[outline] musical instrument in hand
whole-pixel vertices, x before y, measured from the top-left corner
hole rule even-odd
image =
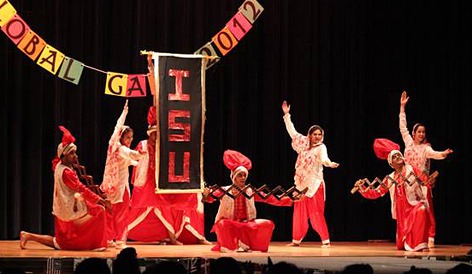
[[[102,191],[101,190],[99,184],[95,184],[95,182],[93,178],[93,176],[87,174],[85,166],[81,165],[77,158],[77,162],[73,164],[73,168],[77,173],[80,181],[88,188],[93,192],[98,195],[104,199],[106,198],[106,194]]]
[[[388,189],[394,185],[400,186],[406,183],[410,186],[417,184],[421,186],[425,186],[434,187],[435,182],[440,172],[436,171],[430,175],[424,174],[426,176],[426,180],[421,180],[419,176],[417,176],[414,172],[410,172],[407,176],[400,175],[401,178],[400,183],[393,178],[388,175],[382,180],[376,177],[372,182],[366,178],[357,180],[351,190],[351,195],[358,191],[362,192],[366,192],[368,189],[372,189],[377,190],[381,187]]]
[[[300,191],[294,186],[293,186],[287,190],[280,186],[278,186],[273,189],[271,189],[265,184],[259,188],[255,187],[250,184],[246,184],[243,188],[239,188],[236,184],[232,184],[227,190],[217,184],[205,188],[203,195],[205,199],[210,196],[214,199],[220,200],[225,195],[233,199],[241,195],[245,196],[248,199],[250,199],[257,195],[264,200],[268,199],[271,196],[275,197],[277,200],[281,200],[284,197],[288,197],[294,202],[299,200],[303,198],[305,194],[308,190],[308,187]],[[251,190],[251,194],[249,194],[245,191],[249,189]],[[219,193],[216,196],[215,193]]]

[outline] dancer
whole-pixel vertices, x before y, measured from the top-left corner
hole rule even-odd
[[[25,249],[28,241],[34,241],[55,249],[66,250],[95,250],[100,251],[105,250],[107,246],[106,229],[107,224],[105,208],[109,209],[111,205],[109,201],[102,198],[90,190],[80,182],[77,174],[72,166],[79,161],[76,153],[77,147],[74,143],[75,139],[66,128],[59,126],[63,134],[62,142],[58,146],[57,155],[53,161],[54,179],[53,212],[55,224],[55,231],[54,236],[37,234],[21,231],[20,234],[20,248]]]
[[[408,102],[409,98],[406,91],[403,90],[400,101],[399,127],[405,146],[404,154],[406,162],[418,168],[428,176],[430,173],[430,159],[441,160],[445,158],[454,151],[449,148],[443,151],[436,151],[432,149],[431,145],[426,138],[426,129],[424,125],[420,123],[416,123],[413,127],[411,136],[409,132],[407,126],[405,107]],[[436,230],[436,223],[434,213],[432,189],[425,186],[422,186],[423,193],[428,200],[431,225],[429,231],[428,246],[432,248],[434,245]]]
[[[217,197],[221,197],[219,207],[212,230],[217,236],[217,243],[212,249],[212,251],[230,252],[239,251],[258,251],[267,252],[275,225],[271,220],[263,219],[256,219],[257,211],[256,213],[255,202],[263,202],[274,205],[281,206],[292,206],[292,200],[288,197],[284,197],[279,201],[275,197],[271,196],[264,200],[258,195],[254,195],[252,198],[248,199],[235,188],[231,188],[231,194],[236,197],[234,199],[218,190],[212,194]],[[232,183],[240,189],[244,188],[249,171],[252,166],[251,160],[239,152],[232,150],[225,150],[223,157],[224,164],[231,172],[230,176]],[[204,193],[205,201],[212,203],[216,200],[209,195],[209,189],[205,188]],[[247,189],[245,194],[252,195],[254,191]],[[226,186],[222,188],[227,192],[231,186]]]
[[[171,208],[174,219],[178,220],[179,223],[181,219],[181,225],[177,225],[176,228],[178,228],[176,235],[178,241],[184,244],[202,244],[211,245],[212,243],[207,240],[204,236],[205,230],[204,204],[202,200],[203,198],[202,193],[193,193],[191,194],[183,194],[187,197],[191,197],[189,206],[185,208],[180,207],[180,202],[175,203]],[[177,196],[182,196],[182,194],[168,194],[167,196],[172,195]]]
[[[294,205],[293,224],[292,241],[288,246],[299,246],[308,231],[308,221],[310,221],[312,228],[319,234],[322,243],[322,247],[330,247],[330,241],[328,229],[324,215],[325,201],[325,182],[323,176],[323,166],[333,168],[337,168],[339,164],[329,159],[326,146],[323,142],[324,136],[324,131],[319,125],[313,125],[308,131],[308,135],[305,136],[297,132],[291,120],[290,107],[285,100],[282,102],[282,109],[284,114],[283,118],[285,123],[286,128],[292,140],[292,147],[298,154],[295,167],[295,175],[294,177],[295,185],[299,191],[308,188],[306,194],[306,198]]]
[[[186,194],[155,194],[156,180],[155,173],[157,124],[155,108],[153,105],[148,112],[148,139],[140,141],[135,150],[147,152],[139,161],[137,166],[133,169],[132,180],[133,188],[128,219],[128,238],[139,241],[169,243],[173,245],[192,244],[209,244],[204,236],[204,224],[203,207],[198,207],[199,202],[198,195],[194,193]],[[182,235],[182,242],[178,239]]]
[[[376,189],[364,187],[364,180],[358,180],[355,184],[355,188],[359,188],[359,193],[364,197],[370,199],[376,199],[390,192],[392,218],[396,220],[396,246],[398,250],[419,251],[428,249],[428,234],[430,223],[430,209],[427,200],[422,191],[421,184],[427,187],[433,187],[435,180],[435,176],[428,177],[417,168],[405,162],[403,155],[399,150],[400,146],[387,139],[376,139],[374,143],[374,150],[376,155],[381,159],[387,159],[389,164],[394,170],[383,182],[384,186],[380,186]],[[416,175],[422,183],[418,182]]]
[[[129,211],[130,198],[129,175],[129,166],[138,164],[137,160],[139,160],[145,152],[141,151],[136,151],[129,148],[133,139],[133,130],[128,126],[124,125],[128,111],[128,101],[127,99],[122,112],[116,124],[114,130],[109,142],[103,180],[100,189],[106,193],[112,204],[111,218],[109,218],[109,228],[111,228],[111,234],[108,240],[110,245],[114,245],[118,249],[122,249],[126,247],[126,238],[127,218]]]

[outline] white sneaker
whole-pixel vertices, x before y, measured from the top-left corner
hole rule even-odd
[[[106,250],[108,248],[106,247],[98,247],[100,248],[96,248],[91,251],[97,252],[101,252]]]
[[[322,243],[321,247],[324,248],[330,248],[330,240],[328,239],[321,242]]]

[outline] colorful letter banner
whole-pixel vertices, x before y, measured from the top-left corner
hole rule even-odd
[[[245,0],[238,10],[238,11],[225,26],[225,27],[212,37],[211,41],[207,43],[194,53],[209,56],[215,56],[219,57],[224,56],[235,47],[238,43],[247,33],[252,27],[256,19],[260,16],[264,9],[256,0]],[[213,58],[211,61],[207,62],[206,69],[208,69],[220,60],[220,58]],[[217,48],[220,54],[216,51]]]
[[[4,0],[2,1],[0,1],[0,27],[2,27],[16,14],[16,10],[15,9],[8,1]]]
[[[157,134],[156,151],[156,193],[191,193],[202,192],[204,185],[203,178],[203,143],[205,115],[205,74],[206,62],[204,56],[191,54],[187,55],[179,54],[153,53],[155,77],[156,81],[156,111],[159,125]]]
[[[149,83],[151,94],[155,95],[155,89],[152,69],[152,65],[148,60],[150,76],[142,74],[128,74],[108,72],[89,66],[66,55],[47,42],[39,35],[31,29],[28,25],[17,13],[16,9],[6,0],[0,0],[0,26],[2,30],[7,36],[17,47],[20,50],[37,64],[58,77],[77,85],[79,83],[84,67],[106,74],[107,74],[107,80],[105,90],[105,94],[130,98],[131,97],[146,97],[146,76]],[[223,57],[236,46],[252,27],[257,18],[260,16],[264,9],[256,0],[245,0],[236,13],[219,32],[212,37],[212,39],[194,53],[196,55],[202,55],[211,56],[205,64],[207,69],[219,61],[222,55]]]

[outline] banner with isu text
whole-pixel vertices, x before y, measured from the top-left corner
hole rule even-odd
[[[156,149],[156,193],[184,193],[201,192],[204,186],[203,173],[203,146],[205,107],[205,79],[206,59],[203,55],[183,54],[153,53],[154,68],[156,87],[155,101],[158,126]]]

